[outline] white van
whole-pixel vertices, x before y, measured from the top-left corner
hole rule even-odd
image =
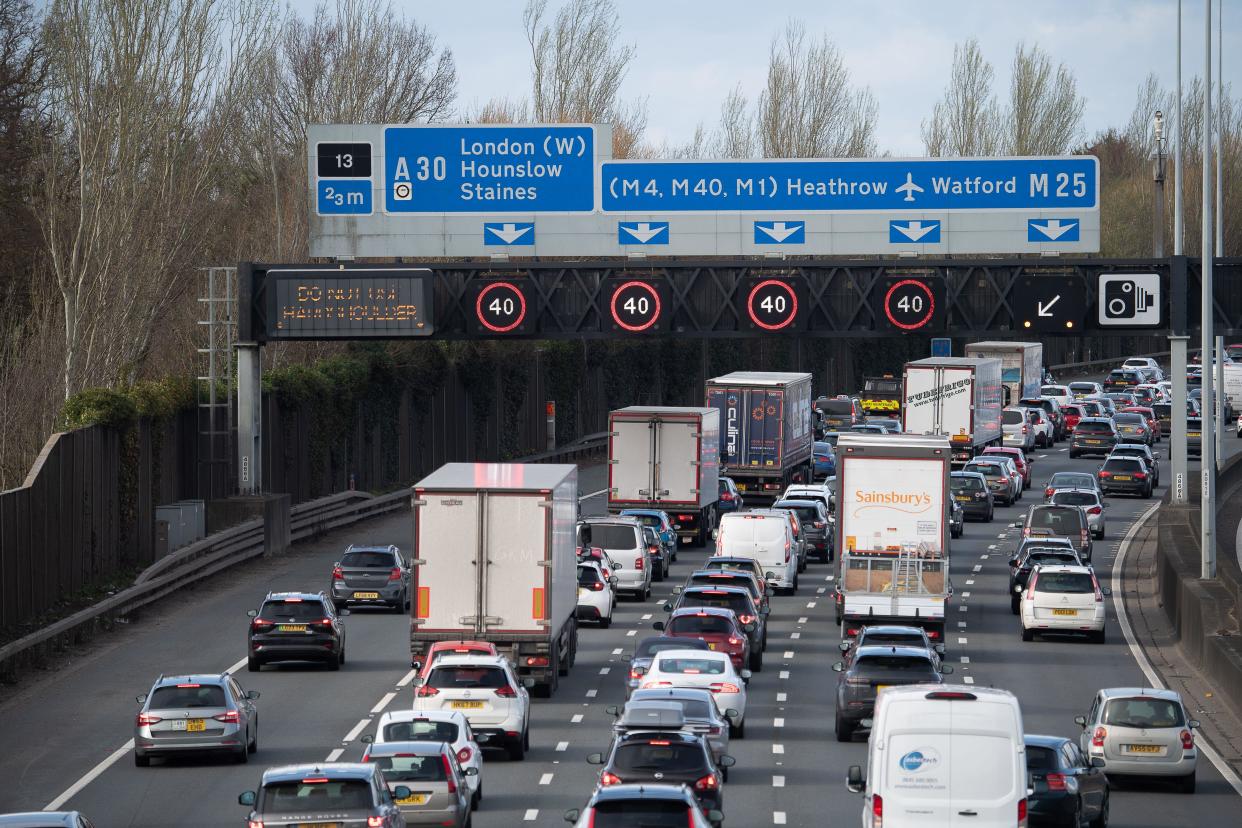
[[[762,566],[767,582],[774,590],[794,594],[798,587],[798,557],[795,550],[790,517],[786,512],[773,510],[756,510],[723,515],[716,531],[716,555],[753,558]]]
[[[921,684],[887,688],[878,695],[869,743],[865,778],[859,766],[850,766],[847,785],[852,792],[866,794],[861,823],[864,828],[919,826],[989,828],[1026,828],[1028,787],[1022,715],[1017,698],[1007,691],[973,686]]]

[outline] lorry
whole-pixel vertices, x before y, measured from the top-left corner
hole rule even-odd
[[[748,504],[772,503],[788,484],[811,481],[813,433],[811,399],[811,373],[735,372],[706,381],[706,406],[720,411],[719,465],[721,473],[730,477],[744,494]]]
[[[1001,400],[1001,363],[999,359],[947,357],[922,359],[906,363],[903,374],[903,431],[907,433],[947,436],[952,446],[953,465],[964,465],[985,448],[1002,445]]]
[[[610,513],[637,508],[661,509],[667,513],[680,540],[704,545],[716,525],[719,480],[720,412],[714,408],[631,406],[610,412],[608,432],[608,475],[607,506]]]
[[[988,341],[966,344],[964,356],[983,359],[993,358],[1001,360],[1002,402],[1004,406],[1017,405],[1021,399],[1039,398],[1043,375],[1043,343],[998,341]]]
[[[411,663],[421,664],[433,642],[449,640],[489,641],[514,664],[520,679],[531,681],[538,695],[551,695],[575,661],[577,646],[577,572],[575,533],[578,505],[577,466],[552,464],[447,463],[417,483],[413,490],[413,561],[410,642]]]
[[[879,376],[864,377],[863,388],[857,395],[860,399],[862,408],[866,416],[901,419],[902,379],[891,374]]]
[[[849,433],[841,435],[837,448],[838,465],[836,523],[839,566],[835,598],[837,623],[842,626],[842,641],[854,637],[861,625],[890,623],[923,627],[934,644],[944,645],[946,608],[952,594],[949,565],[950,443],[945,436]]]

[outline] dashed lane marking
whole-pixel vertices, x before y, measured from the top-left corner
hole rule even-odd
[[[778,703],[787,701],[787,694],[783,692],[779,692],[776,696],[776,700]]]
[[[782,811],[773,811],[773,824],[778,825],[782,825],[786,824],[786,813]]]
[[[966,585],[972,585],[974,584],[974,580],[973,579],[969,579],[966,581]]]
[[[524,816],[524,821],[535,821],[538,819],[539,809],[526,809]]]
[[[774,775],[772,778],[772,786],[777,788],[781,788],[785,787],[785,777],[781,775]]]
[[[786,680],[790,678],[790,673],[787,669],[779,672],[778,679]]]
[[[338,748],[331,751],[327,756],[325,762],[336,762],[344,752],[343,748]]]
[[[390,692],[385,694],[375,706],[371,709],[370,713],[373,715],[380,713],[383,709],[387,707],[397,695],[395,692]]]
[[[609,675],[611,668],[607,667],[602,667],[599,671],[599,675]]]
[[[772,753],[780,755],[785,753],[784,745],[779,743],[774,743],[772,746]]]
[[[962,594],[963,599],[964,598],[969,598],[972,592],[968,591],[964,591]]]
[[[586,698],[595,698],[598,693],[598,689],[591,689],[586,692]]]
[[[550,785],[554,777],[554,773],[545,773],[540,776],[539,785],[543,786]]]
[[[817,594],[821,595],[826,593],[826,588],[821,587],[817,589]]]
[[[802,616],[804,617],[799,617],[797,623],[800,624],[806,624],[808,621],[808,617]]]
[[[959,637],[958,640],[958,644],[961,645],[965,645],[969,642],[968,641],[967,637]]]
[[[963,664],[969,664],[970,662],[970,657],[966,656],[962,656],[959,661]]]
[[[958,611],[961,612],[967,612],[968,609],[966,605],[962,605],[958,607]]]
[[[623,648],[616,648],[614,649],[613,649],[611,654],[614,655],[621,655],[623,652]]]
[[[571,718],[571,724],[577,724],[582,722],[584,717],[583,714],[574,714]]]
[[[773,728],[783,728],[785,724],[784,718],[776,717],[773,721]]]
[[[816,607],[817,606],[817,602],[815,601],[811,601],[807,603],[807,607],[808,609],[812,609]]]
[[[640,618],[640,620],[649,620],[652,618],[652,614],[648,613],[647,614],[643,614]]]
[[[984,554],[980,556],[982,560],[988,560],[990,556],[988,554]]]
[[[796,640],[800,639],[801,635],[801,633],[797,632],[793,632],[790,636],[791,640]]]
[[[794,657],[794,651],[784,651],[783,656],[784,659],[790,659]]]
[[[348,732],[342,741],[345,743],[350,743],[357,739],[358,737],[371,723],[370,719],[362,719]]]
[[[972,570],[973,572],[977,573],[981,571],[982,567],[981,565],[975,565]]]
[[[396,686],[400,688],[407,686],[417,675],[417,670],[411,669],[399,680]]]
[[[555,750],[557,752],[564,752],[567,750],[569,743],[568,741],[562,741],[557,743]]]
[[[635,630],[629,630],[626,634],[627,637],[633,637],[636,635],[637,631]]]
[[[963,629],[967,627],[967,622],[965,621],[960,621],[959,620],[958,625],[960,629]]]
[[[970,676],[963,676],[963,682],[967,684],[974,684],[974,679]]]

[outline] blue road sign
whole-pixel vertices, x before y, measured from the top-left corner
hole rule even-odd
[[[392,126],[384,128],[384,207],[389,214],[502,213],[591,212],[594,207],[595,134],[591,126],[495,126],[473,125],[469,126]]]
[[[484,222],[483,227],[484,245],[519,246],[533,245],[535,237],[535,226],[533,222]]]
[[[617,239],[619,245],[669,245],[669,222],[617,222]]]
[[[373,212],[372,203],[372,183],[370,179],[353,179],[343,180],[321,179],[317,181],[317,212],[321,215],[369,215]]]
[[[951,353],[952,340],[949,338],[938,338],[931,338],[930,345],[930,356],[935,358],[950,357]]]
[[[889,220],[889,242],[896,244],[909,244],[913,243],[936,244],[941,242],[941,222],[937,220]]]
[[[1078,242],[1080,238],[1080,223],[1079,219],[1057,218],[1050,219],[1028,219],[1027,224],[1027,242]]]
[[[754,244],[761,245],[784,244],[805,244],[805,221],[755,221],[753,238]]]
[[[605,212],[792,212],[921,211],[1098,209],[1098,162],[1094,157],[1026,157],[975,159],[777,160],[751,161],[606,161],[601,164],[602,207]]]

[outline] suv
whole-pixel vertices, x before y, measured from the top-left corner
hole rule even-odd
[[[841,674],[837,687],[835,725],[836,739],[841,742],[851,741],[855,730],[866,720],[872,718],[877,697],[881,688],[911,684],[942,684],[941,675],[954,672],[951,666],[941,664],[937,654],[923,646],[894,645],[886,644],[878,646],[862,646],[854,648],[848,667],[842,660],[833,665],[833,670]]]
[[[1040,504],[1030,507],[1026,516],[1020,523],[1023,529],[1023,538],[1056,537],[1067,538],[1078,550],[1083,562],[1090,562],[1092,553],[1092,543],[1089,523],[1085,511],[1080,506],[1064,505]]]
[[[325,593],[277,592],[267,594],[260,609],[248,611],[247,615],[252,619],[249,627],[247,667],[250,672],[259,672],[264,664],[279,661],[322,661],[331,670],[336,670],[345,663],[345,628],[340,618],[349,614],[348,608],[337,611]]]
[[[1104,511],[1107,507],[1099,490],[1095,488],[1083,489],[1071,489],[1056,489],[1048,502],[1052,505],[1065,505],[1078,506],[1084,509],[1088,519],[1089,528],[1095,539],[1104,539],[1106,531],[1106,522]]]
[[[410,607],[410,588],[411,572],[407,562],[395,545],[383,546],[361,546],[349,545],[340,561],[333,563],[330,595],[335,606],[344,607],[354,604],[385,605],[397,612],[407,612]]]
[[[502,656],[446,656],[435,663],[427,676],[414,679],[416,688],[413,704],[414,711],[456,710],[465,714],[479,746],[506,749],[510,759],[522,761],[529,746],[530,699],[527,686],[532,680],[519,681],[509,660]]]
[[[1153,486],[1157,488],[1160,484],[1160,468],[1159,461],[1151,447],[1140,444],[1126,444],[1117,445],[1106,459],[1117,457],[1138,457],[1146,463],[1151,474]]]
[[[1040,410],[1046,419],[1052,423],[1052,442],[1056,442],[1066,438],[1068,431],[1061,410],[1060,401],[1051,397],[1022,398],[1017,405]]]
[[[1146,378],[1135,369],[1129,368],[1120,368],[1112,370],[1104,381],[1103,386],[1105,392],[1125,391],[1144,382]]]
[[[804,535],[807,557],[814,553],[818,559],[824,562],[832,562],[834,555],[833,521],[828,515],[826,506],[822,502],[815,500],[791,499],[782,499],[773,505],[773,509],[786,509],[795,513],[801,530]]]
[[[626,733],[615,739],[608,754],[596,753],[588,757],[588,763],[602,765],[598,785],[600,789],[628,783],[650,783],[681,784],[690,789],[702,808],[719,812],[723,809],[722,789],[724,781],[721,767],[717,765],[704,737],[676,730],[651,730]],[[721,757],[722,764],[733,765],[732,757]]]
[[[1105,494],[1119,493],[1130,494],[1149,499],[1153,492],[1153,476],[1142,458],[1110,455],[1097,472],[1101,491]]]
[[[1071,459],[1090,454],[1107,455],[1118,442],[1118,434],[1112,419],[1104,417],[1085,417],[1080,419],[1073,432],[1069,454]]]
[[[718,810],[703,811],[687,785],[653,784],[629,785],[623,784],[597,788],[583,810],[571,809],[563,817],[576,828],[589,828],[600,825],[675,825],[690,828],[720,828],[724,815]]]
[[[677,596],[685,588],[696,586],[720,587],[724,586],[744,588],[749,592],[755,604],[761,608],[770,606],[760,581],[752,571],[736,569],[711,568],[693,571],[687,578],[683,586],[674,587],[672,593]]]
[[[606,518],[591,518],[579,521],[577,528],[578,545],[602,548],[616,564],[616,568],[611,574],[618,578],[617,593],[629,592],[642,601],[650,596],[653,573],[653,562],[644,537],[642,522],[635,518],[610,517]]]
[[[259,697],[258,691],[244,691],[234,678],[225,673],[208,675],[159,676],[148,694],[135,697],[141,708],[135,719],[134,746],[134,763],[139,767],[149,766],[152,755],[209,751],[227,752],[239,763],[245,763],[258,746],[258,715],[253,701]]]
[[[718,607],[732,610],[750,639],[750,651],[749,662],[745,666],[757,672],[762,670],[763,652],[767,644],[767,632],[766,621],[769,610],[762,608],[756,603],[748,589],[741,587],[692,586],[682,590],[675,603],[666,601],[662,607],[668,612],[683,608]]]
[[[390,791],[377,764],[365,763],[326,762],[315,764],[288,765],[269,768],[263,772],[259,791],[245,791],[237,797],[240,804],[251,808],[248,818],[248,825],[284,825],[320,823],[326,813],[341,824],[363,824],[380,828],[399,828],[405,824],[399,807],[394,800],[407,799],[414,794],[407,785],[397,785]]]
[[[847,430],[853,425],[864,422],[865,415],[859,398],[839,395],[834,398],[821,398],[814,401],[813,407],[819,414],[820,423],[825,431],[836,431]]]

